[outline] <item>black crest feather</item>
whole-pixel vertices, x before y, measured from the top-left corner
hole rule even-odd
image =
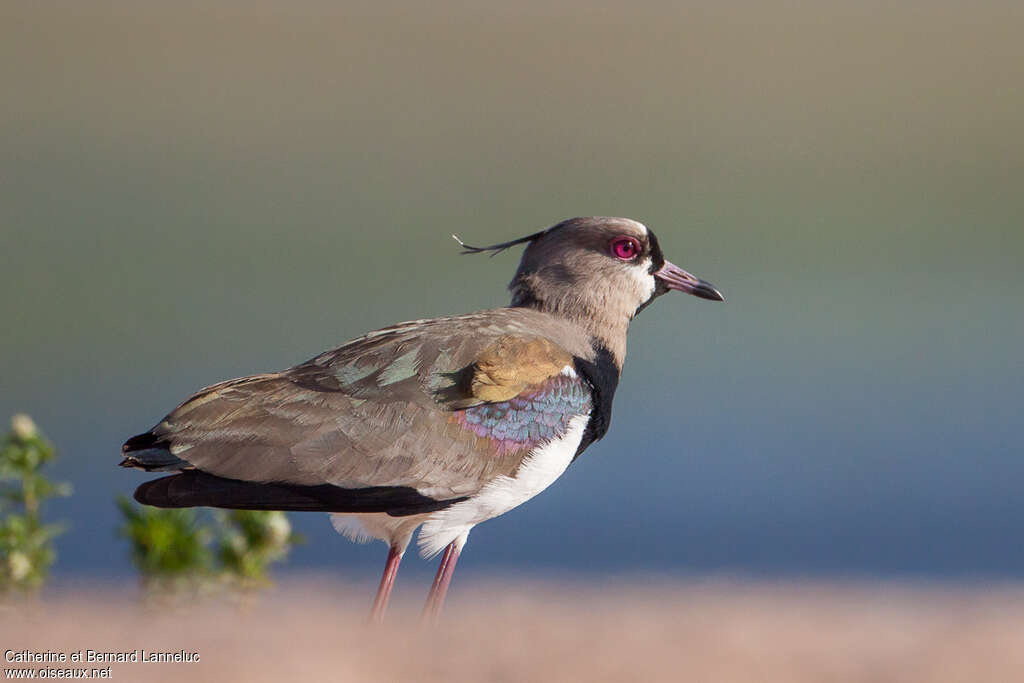
[[[468,245],[461,240],[458,236],[453,234],[452,236],[464,250],[460,254],[475,254],[487,252],[491,252],[492,257],[513,246],[530,242],[542,236],[553,228],[548,228],[527,236],[506,242],[483,247],[477,247]]]

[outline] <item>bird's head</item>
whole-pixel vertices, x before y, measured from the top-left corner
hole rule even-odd
[[[512,305],[535,307],[575,318],[595,318],[627,322],[657,297],[670,291],[681,291],[704,299],[723,301],[724,297],[709,283],[694,276],[665,259],[655,234],[644,225],[631,219],[607,217],[580,217],[564,221],[547,229],[519,239],[486,247],[463,247],[470,253],[489,251],[497,253],[517,244],[527,243],[518,269],[509,287],[513,296]]]

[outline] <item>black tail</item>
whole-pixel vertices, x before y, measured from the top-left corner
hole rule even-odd
[[[423,495],[411,487],[389,486],[348,489],[327,484],[306,486],[278,483],[256,483],[218,477],[196,470],[187,471],[147,482],[137,488],[133,497],[140,503],[157,507],[174,508],[203,506],[233,509],[334,512],[345,513],[386,513],[392,516],[404,516],[441,510],[465,499],[465,497],[443,500],[437,500]]]

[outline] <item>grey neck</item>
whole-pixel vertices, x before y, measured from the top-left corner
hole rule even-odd
[[[611,353],[617,367],[621,370],[626,355],[626,336],[631,316],[623,307],[609,306],[617,297],[597,291],[587,292],[587,296],[581,296],[577,290],[568,288],[538,296],[528,276],[513,283],[511,306],[533,309],[565,319],[577,326],[591,340],[595,349],[603,347]]]

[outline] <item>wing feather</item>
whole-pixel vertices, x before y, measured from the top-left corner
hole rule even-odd
[[[236,481],[311,486],[327,485],[346,489],[404,487],[437,500],[471,495],[497,476],[513,474],[534,445],[563,434],[570,417],[591,412],[590,387],[573,373],[562,374],[578,353],[587,353],[559,323],[496,311],[457,318],[418,321],[375,332],[285,371],[231,380],[200,390],[134,444],[161,444],[189,468]],[[125,465],[139,466],[132,458],[131,439],[125,447]]]

